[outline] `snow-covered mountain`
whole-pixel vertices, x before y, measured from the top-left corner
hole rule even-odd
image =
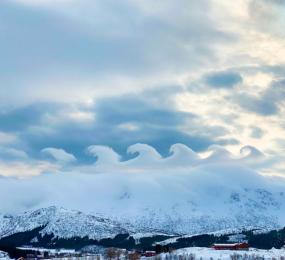
[[[105,199],[103,205],[99,196],[98,201],[94,201],[93,208],[89,212],[69,210],[58,207],[48,207],[37,210],[32,210],[21,214],[11,215],[4,214],[0,215],[0,237],[8,236],[16,233],[43,227],[39,234],[52,234],[56,237],[71,238],[76,236],[99,240],[103,238],[113,237],[118,234],[155,233],[161,233],[171,235],[183,235],[200,234],[232,229],[252,229],[256,228],[267,229],[281,228],[285,226],[285,198],[284,187],[274,183],[265,182],[262,176],[250,171],[243,170],[237,177],[236,171],[240,168],[231,168],[231,171],[217,174],[219,167],[214,172],[212,167],[211,177],[205,172],[186,174],[182,173],[177,174],[175,184],[168,178],[167,173],[161,179],[161,174],[152,178],[157,182],[164,181],[160,186],[155,186],[146,179],[140,178],[138,183],[129,180],[132,176],[128,178],[126,185],[121,185],[118,176],[118,188]],[[168,187],[167,191],[161,187]],[[203,182],[206,177],[208,182]]]
[[[284,226],[283,213],[284,215],[284,196],[283,192],[273,192],[263,188],[236,190],[224,189],[224,187],[219,187],[220,189],[208,187],[210,189],[199,192],[203,197],[187,198],[166,206],[164,202],[156,207],[136,207],[137,212],[131,214],[132,217],[126,218],[122,216],[114,218],[121,223],[129,222],[135,227],[141,228],[146,227],[154,228],[166,233],[190,234],[205,233],[231,229],[251,229],[249,228],[268,229],[279,228]]]
[[[281,220],[284,209],[284,195],[281,191],[273,193],[264,189],[245,189],[239,192],[230,190],[214,190],[210,188],[203,196],[203,200],[199,197],[194,200],[187,199],[178,201],[171,205],[165,202],[160,206],[155,207],[150,204],[148,208],[145,204],[141,206],[133,201],[133,208],[137,211],[132,211],[129,209],[118,211],[116,215],[113,207],[112,213],[108,217],[96,214],[86,214],[79,211],[63,209],[53,206],[32,211],[25,212],[21,214],[11,215],[4,214],[0,215],[0,238],[6,237],[20,232],[24,232],[42,227],[39,233],[42,236],[51,234],[55,237],[61,238],[86,237],[90,239],[100,240],[104,238],[113,238],[119,234],[130,234],[134,237],[154,234],[183,235],[200,234],[228,230],[255,229],[255,228],[268,229],[280,228],[284,226]],[[121,197],[121,203],[129,204],[132,199],[132,195]],[[127,213],[124,217],[121,213]]]
[[[125,234],[133,231],[128,230],[117,223],[108,219],[82,213],[82,212],[72,210],[68,210],[52,206],[47,208],[43,208],[35,211],[28,212],[18,215],[0,215],[0,238],[7,237],[20,232],[30,231],[34,229],[42,227],[39,233],[43,236],[46,235],[52,234],[56,237],[60,238],[87,237],[98,240],[105,238],[111,238],[118,234]]]
[[[47,208],[42,208],[34,211],[24,212],[23,214],[11,215],[0,215],[0,247],[17,247],[26,245],[30,246],[59,248],[64,247],[78,249],[88,245],[109,246],[118,246],[131,248],[140,243],[140,239],[158,237],[158,240],[170,238],[170,236],[148,227],[141,228],[135,227],[128,223],[119,223],[113,220],[106,218],[83,213],[75,210],[69,210],[52,206]],[[148,245],[153,244],[149,240]]]
[[[224,199],[223,204],[219,207],[211,201],[209,205],[208,212],[200,205],[182,201],[180,204],[173,205],[172,210],[166,213],[162,208],[152,209],[146,207],[141,217],[133,215],[125,218],[119,214],[112,219],[96,215],[86,214],[79,211],[63,209],[53,206],[23,213],[14,215],[0,215],[0,245],[7,245],[11,244],[15,246],[30,245],[54,247],[64,246],[71,247],[75,246],[79,248],[90,244],[94,244],[102,246],[111,246],[115,245],[126,246],[131,248],[135,245],[145,243],[139,239],[144,238],[151,239],[147,242],[147,246],[151,246],[155,242],[165,241],[160,244],[164,245],[175,243],[176,246],[181,246],[179,240],[188,243],[192,243],[191,239],[200,234],[204,234],[213,235],[217,237],[224,235],[240,234],[244,229],[251,230],[258,228],[264,231],[282,227],[276,213],[282,211],[283,204],[283,193],[273,194],[265,190],[246,190],[241,194],[239,193],[223,194]],[[214,209],[220,210],[223,208],[224,212],[215,212]],[[217,193],[215,199],[221,200]],[[191,211],[193,214],[186,214]],[[233,214],[228,214],[230,210]],[[212,211],[213,215],[208,213]],[[210,190],[208,195],[211,196]]]

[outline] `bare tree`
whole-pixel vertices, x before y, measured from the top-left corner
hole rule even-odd
[[[121,254],[123,253],[122,250],[116,248],[110,247],[112,248],[108,248],[106,251],[106,258],[110,260],[115,259],[119,259]]]
[[[132,252],[128,254],[128,259],[131,260],[136,260],[140,259],[140,254],[136,252]]]

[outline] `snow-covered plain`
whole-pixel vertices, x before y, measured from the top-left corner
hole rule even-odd
[[[230,250],[215,250],[210,248],[194,247],[186,248],[176,250],[171,253],[166,253],[160,254],[160,259],[175,259],[182,259],[201,260],[199,259],[208,260],[236,260],[241,259],[239,260],[245,259],[251,260],[261,259],[259,260],[266,259],[274,259],[276,260],[285,259],[285,249],[277,249],[263,250],[251,248],[245,251],[238,250],[240,251]]]

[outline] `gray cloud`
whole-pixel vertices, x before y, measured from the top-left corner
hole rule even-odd
[[[7,111],[0,116],[0,129],[9,133],[16,133],[20,142],[12,147],[15,149],[26,150],[29,156],[41,159],[38,152],[47,147],[55,147],[63,149],[71,153],[76,157],[80,159],[89,160],[82,151],[91,144],[109,145],[119,152],[124,153],[126,148],[133,143],[142,142],[150,144],[165,154],[172,143],[183,143],[192,147],[194,150],[199,151],[206,149],[209,145],[216,143],[221,144],[238,144],[237,140],[225,138],[224,136],[228,134],[228,130],[224,127],[219,125],[213,125],[209,126],[198,116],[192,113],[178,111],[175,107],[174,98],[176,94],[183,93],[181,87],[168,87],[166,92],[164,88],[159,88],[155,90],[142,92],[138,95],[131,94],[118,97],[102,98],[97,100],[93,106],[78,105],[76,109],[95,118],[96,119],[84,122],[75,118],[68,116],[74,109],[72,105],[55,103],[38,103],[28,106]],[[159,102],[160,97],[164,97],[163,102]]]
[[[269,87],[258,96],[255,96],[247,94],[241,94],[234,97],[233,98],[240,106],[246,110],[265,116],[277,115],[280,111],[279,106],[281,106],[285,96],[285,89],[284,91],[285,80],[283,79],[281,80],[275,81],[271,83]]]
[[[284,16],[285,4],[284,0],[251,0],[248,7],[250,17],[258,29],[263,32],[265,31],[270,34],[280,37],[284,38],[284,32],[282,29],[285,24]]]
[[[274,104],[271,100],[267,100],[262,97],[258,97],[251,95],[243,94],[236,97],[234,97],[234,98],[241,108],[245,109],[245,110],[259,114],[265,116],[269,116],[277,114],[279,110],[275,103]]]
[[[218,71],[220,72],[216,72],[208,74],[204,76],[204,81],[210,86],[216,88],[231,88],[238,84],[242,82],[242,78],[240,74],[236,72],[232,71]]]
[[[254,126],[252,126],[251,129],[251,137],[258,139],[262,138],[263,137],[265,133],[264,132],[261,128]]]
[[[210,11],[211,7],[207,1],[188,1],[182,0],[178,2],[165,1],[162,8],[147,2],[142,5],[125,1],[118,5],[117,1],[87,1],[70,3],[67,7],[59,5],[54,8],[16,4],[8,1],[1,1],[0,5],[1,29],[0,39],[1,43],[0,82],[6,88],[0,94],[3,99],[20,103],[26,100],[30,102],[41,99],[54,100],[58,98],[58,93],[64,93],[68,91],[70,98],[76,99],[83,92],[93,95],[99,92],[108,93],[110,88],[116,93],[116,85],[117,79],[150,79],[155,81],[159,77],[177,75],[206,64],[215,59],[215,44],[232,42],[233,37],[231,33],[222,31],[215,27],[211,17],[205,13],[205,9]],[[132,90],[135,86],[129,86],[128,90]],[[180,10],[191,10],[184,13]],[[77,84],[81,84],[79,92]]]

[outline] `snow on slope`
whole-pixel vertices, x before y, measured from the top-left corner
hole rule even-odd
[[[1,251],[0,252],[0,260],[3,260],[10,259],[9,255],[5,252]]]
[[[285,223],[283,217],[285,212],[284,187],[279,187],[272,183],[271,186],[266,183],[262,177],[249,170],[236,166],[231,165],[226,168],[226,166],[221,167],[215,166],[215,172],[212,165],[210,173],[206,167],[200,168],[197,172],[185,173],[176,173],[175,182],[173,182],[171,177],[166,172],[163,177],[159,174],[153,173],[152,180],[158,186],[152,187],[153,183],[150,183],[142,178],[140,180],[141,186],[133,185],[123,187],[118,196],[108,203],[112,206],[107,209],[96,209],[101,213],[115,219],[119,222],[130,221],[133,226],[138,227],[148,227],[166,232],[182,234],[191,234],[211,232],[234,228],[276,228],[283,227]],[[128,177],[131,179],[136,177]]]
[[[0,220],[0,237],[8,236],[20,232],[32,230],[38,227],[44,227],[40,232],[42,235],[47,234],[54,234],[54,236],[64,238],[81,237],[88,236],[89,238],[98,239],[113,237],[118,234],[128,233],[128,231],[115,222],[107,219],[81,213],[82,212],[67,210],[62,208],[50,207],[30,212],[26,212],[22,214],[14,216],[10,215],[1,215]]]

